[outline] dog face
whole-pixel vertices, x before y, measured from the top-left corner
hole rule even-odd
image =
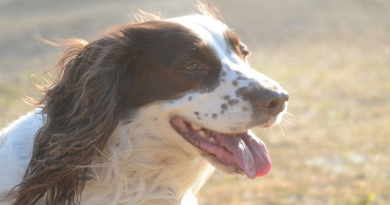
[[[202,15],[196,15],[172,19],[173,22],[178,22],[190,29],[200,36],[203,42],[211,52],[210,54],[213,58],[213,64],[209,63],[203,59],[195,59],[193,63],[186,66],[198,68],[190,72],[197,73],[207,72],[212,73],[210,81],[214,83],[205,83],[202,87],[206,89],[198,91],[190,92],[181,98],[175,101],[173,106],[183,107],[189,105],[185,113],[180,113],[179,115],[201,126],[209,127],[216,131],[226,133],[235,133],[245,131],[254,126],[267,127],[279,121],[280,121],[287,104],[288,94],[279,84],[250,67],[248,60],[249,50],[227,26],[219,21]]]
[[[276,82],[253,69],[248,62],[249,50],[227,26],[218,20],[202,15],[193,15],[166,20],[158,24],[169,25],[177,29],[170,34],[160,33],[159,42],[142,57],[138,72],[139,87],[137,97],[143,102],[138,102],[136,106],[141,106],[140,115],[148,116],[147,121],[163,133],[187,152],[201,155],[208,160],[215,166],[230,173],[246,174],[250,178],[265,175],[270,170],[271,164],[265,144],[248,130],[253,127],[268,127],[280,121],[287,108],[288,93]],[[158,106],[158,109],[149,107]]]

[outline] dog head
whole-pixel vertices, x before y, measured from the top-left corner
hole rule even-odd
[[[90,43],[80,40],[69,40],[62,57],[56,66],[57,72],[53,84],[44,89],[45,94],[41,101],[47,122],[37,133],[33,156],[23,181],[19,189],[19,196],[15,203],[24,204],[37,201],[44,196],[49,204],[71,204],[78,199],[87,179],[87,167],[94,158],[98,157],[107,144],[109,138],[119,123],[124,124],[139,121],[158,132],[164,133],[165,140],[178,145],[182,151],[195,156],[201,155],[217,167],[231,173],[242,173],[251,178],[264,175],[270,170],[271,162],[263,142],[253,135],[249,129],[253,127],[268,127],[280,121],[287,107],[288,94],[279,84],[255,70],[248,63],[249,51],[236,34],[208,11],[203,10],[200,14],[162,20],[154,20],[117,27]]]

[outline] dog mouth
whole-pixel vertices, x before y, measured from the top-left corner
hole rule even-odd
[[[245,173],[247,177],[252,179],[266,175],[270,170],[272,165],[269,156],[268,151],[264,143],[248,130],[247,132],[232,134],[222,133],[211,130],[189,122],[179,118],[172,118],[170,122],[175,131],[181,135],[185,139],[194,146],[211,156],[217,162],[228,167],[238,173]]]

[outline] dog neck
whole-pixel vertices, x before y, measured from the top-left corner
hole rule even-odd
[[[112,135],[105,149],[101,154],[101,157],[95,160],[90,167],[91,179],[84,190],[82,199],[85,205],[94,202],[96,197],[102,198],[96,191],[106,196],[103,198],[112,200],[106,204],[197,204],[195,196],[201,187],[211,175],[215,168],[199,155],[194,155],[181,150],[170,141],[169,134],[164,131],[169,124],[161,125],[155,117],[150,115],[143,116],[141,111],[135,120],[123,125],[119,125]],[[148,111],[147,113],[157,113]]]

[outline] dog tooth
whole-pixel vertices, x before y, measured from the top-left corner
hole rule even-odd
[[[201,130],[202,128],[201,127],[197,125],[192,123],[192,125],[191,123],[192,129],[197,130]]]
[[[202,130],[197,133],[202,137],[207,137],[207,136],[204,131],[203,132]]]

